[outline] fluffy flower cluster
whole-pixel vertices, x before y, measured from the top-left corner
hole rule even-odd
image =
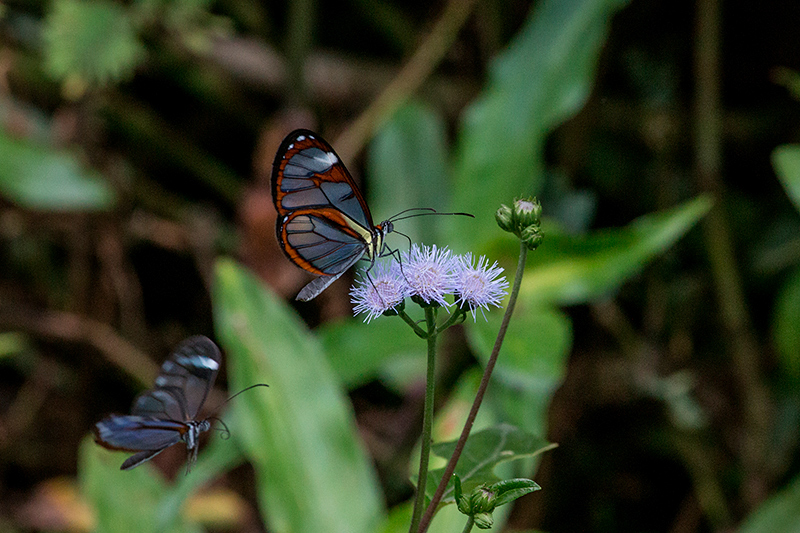
[[[496,262],[490,265],[483,255],[475,262],[472,253],[461,256],[454,256],[449,249],[415,245],[407,252],[402,254],[400,260],[377,264],[358,280],[350,292],[355,315],[366,313],[364,321],[368,322],[389,311],[396,311],[407,297],[415,297],[427,304],[436,304],[446,307],[457,305],[461,309],[470,311],[475,319],[477,308],[483,312],[491,306],[499,307],[509,285]],[[456,303],[448,302],[445,297],[452,294]]]

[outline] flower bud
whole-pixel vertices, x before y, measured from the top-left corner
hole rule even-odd
[[[540,229],[541,205],[535,197],[531,197],[524,199],[519,198],[514,200],[513,209],[503,204],[497,211],[495,216],[499,226],[504,230],[511,232],[524,241],[527,247],[532,250],[536,248],[541,241],[542,237]]]
[[[476,526],[480,529],[488,529],[492,527],[493,523],[493,517],[491,512],[485,512],[481,513],[476,513],[473,518]]]
[[[541,243],[543,239],[543,234],[540,229],[538,225],[531,225],[524,228],[520,237],[521,239],[529,250],[535,250]]]
[[[513,211],[517,226],[521,231],[532,225],[538,226],[540,223],[541,209],[541,205],[535,197],[532,198],[524,199],[516,199],[514,202],[514,207]]]
[[[473,513],[481,513],[493,511],[496,505],[496,492],[485,486],[482,486],[475,489],[470,495],[470,505]]]
[[[500,208],[496,212],[495,217],[498,224],[501,229],[508,232],[515,232],[515,225],[513,219],[513,214],[511,208],[504,204],[501,204]]]

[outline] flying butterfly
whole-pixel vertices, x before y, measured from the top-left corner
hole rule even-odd
[[[298,129],[286,136],[278,150],[273,164],[272,183],[272,196],[278,215],[276,227],[277,239],[284,253],[293,263],[307,271],[320,276],[306,285],[297,296],[297,300],[308,301],[317,296],[359,260],[364,258],[372,263],[384,253],[385,237],[394,230],[393,222],[409,211],[427,211],[419,214],[453,214],[473,216],[465,213],[439,213],[429,208],[411,208],[375,226],[368,205],[352,177],[331,146],[317,134],[307,129]]]
[[[198,436],[211,428],[210,419],[197,420],[197,415],[204,403],[213,385],[220,365],[221,357],[218,347],[205,336],[193,336],[183,341],[163,364],[153,389],[140,394],[134,402],[130,415],[109,415],[94,426],[95,441],[107,449],[137,452],[122,463],[121,470],[129,470],[149,460],[167,448],[181,441],[185,443],[188,455],[187,472],[196,460],[199,446]]]

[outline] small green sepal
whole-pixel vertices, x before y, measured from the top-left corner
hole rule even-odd
[[[392,308],[388,309],[384,311],[383,316],[396,316],[405,310],[405,300],[402,300]]]
[[[470,500],[463,495],[462,488],[459,476],[457,474],[453,474],[454,482],[454,494],[457,505],[458,510],[463,514],[467,515],[471,514],[470,511]]]
[[[437,308],[442,306],[439,303],[433,300],[427,303],[421,296],[415,294],[411,296],[411,300],[422,308]]]

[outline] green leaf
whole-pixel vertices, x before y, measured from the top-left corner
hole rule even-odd
[[[468,439],[455,471],[460,478],[464,493],[467,494],[482,484],[491,484],[501,480],[494,472],[499,463],[533,457],[553,447],[545,440],[506,424],[502,424],[471,434]],[[437,443],[432,446],[432,453],[443,458],[449,458],[455,449],[456,441],[444,443]],[[445,468],[429,471],[426,491],[429,497],[433,495]],[[452,480],[451,480],[442,502],[446,504],[454,503]]]
[[[56,0],[45,21],[44,34],[46,68],[50,75],[59,80],[71,79],[90,84],[100,84],[129,77],[144,58],[144,47],[139,41],[129,13],[123,5],[100,0]]]
[[[565,377],[567,360],[571,347],[572,333],[571,324],[567,316],[555,308],[541,309],[519,299],[492,377],[492,381],[487,398],[502,414],[500,418],[524,430],[537,435],[546,435],[547,412],[553,395]],[[465,325],[470,345],[483,363],[488,361],[502,318],[501,312],[489,313],[489,321]]]
[[[57,151],[24,140],[14,139],[0,132],[0,193],[20,206],[28,209],[61,211],[72,210],[110,210],[115,202],[115,195],[102,176],[93,170],[83,168],[74,155],[64,151]]]
[[[174,532],[192,532],[199,531],[198,527],[180,521],[174,522],[169,529],[156,529],[156,515],[153,511],[168,492],[165,483],[149,463],[127,471],[120,471],[120,464],[129,454],[108,451],[94,443],[88,436],[81,444],[79,462],[79,481],[83,493],[94,510],[97,522],[94,531],[98,533],[126,533],[132,531],[144,533],[159,531]]]
[[[800,211],[800,145],[783,145],[775,149],[772,154],[772,162],[776,172],[787,194],[798,211]]]
[[[325,324],[316,330],[333,369],[346,386],[351,389],[377,378],[382,378],[388,384],[400,389],[411,381],[419,378],[425,371],[425,345],[399,317],[381,317],[367,325],[357,320],[347,320]],[[387,343],[385,339],[391,339],[392,343]]]
[[[797,269],[781,288],[776,303],[774,314],[774,320],[773,339],[781,366],[787,377],[795,383],[800,382],[800,328],[798,328],[798,317],[800,317],[800,269]]]
[[[213,296],[216,330],[228,357],[229,380],[233,389],[240,389],[256,383],[266,383],[270,386],[238,397],[233,405],[236,430],[233,434],[254,466],[261,509],[270,531],[299,533],[325,531],[372,532],[384,515],[375,473],[359,440],[354,418],[345,395],[316,340],[288,307],[271,293],[251,274],[230,260],[222,259],[217,264]]]
[[[785,488],[771,497],[746,518],[738,530],[739,533],[800,533],[800,476],[798,476]]]
[[[389,121],[382,127],[369,147],[367,155],[367,169],[370,179],[369,195],[373,213],[382,220],[403,210],[418,207],[430,207],[440,210],[446,206],[448,198],[446,128],[441,116],[417,102],[411,102],[400,108]],[[434,243],[438,241],[437,222],[427,216],[403,220],[400,230],[415,242]]]
[[[501,506],[511,502],[527,494],[542,489],[537,483],[529,479],[511,479],[504,480],[489,487],[497,493],[496,506]]]
[[[546,136],[552,129],[576,112],[584,103],[590,91],[598,56],[606,35],[611,16],[628,0],[546,0],[536,3],[524,26],[509,47],[491,66],[489,83],[479,98],[467,111],[459,134],[455,164],[456,187],[453,202],[454,210],[471,212],[481,221],[480,225],[470,224],[469,220],[454,216],[452,237],[469,246],[483,243],[495,228],[488,223],[501,203],[510,203],[516,196],[539,193],[543,178],[543,149]]]
[[[588,236],[574,236],[546,233],[544,243],[532,256],[531,265],[526,271],[520,290],[520,299],[532,302],[566,305],[581,303],[604,296],[614,290],[626,280],[641,270],[646,263],[666,250],[688,231],[711,207],[711,200],[705,196],[700,196],[673,209],[643,216],[623,228],[598,231]]]

